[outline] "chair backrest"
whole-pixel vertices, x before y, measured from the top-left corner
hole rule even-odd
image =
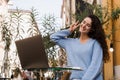
[[[45,52],[45,50],[43,42],[41,35],[36,35],[38,36],[35,36],[24,39],[16,41],[15,41],[18,53],[19,58],[21,63],[22,68],[25,69],[33,69],[48,68],[49,67],[48,62],[48,58]]]

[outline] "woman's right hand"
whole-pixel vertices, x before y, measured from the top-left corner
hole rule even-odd
[[[75,21],[75,23],[70,25],[70,29],[69,27],[70,32],[73,32],[79,25],[80,27],[80,24],[78,20],[76,23]]]

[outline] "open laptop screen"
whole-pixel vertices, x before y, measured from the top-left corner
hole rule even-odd
[[[36,35],[38,36],[35,36],[28,38],[16,41],[15,41],[18,53],[19,58],[21,63],[22,68],[25,69],[35,69],[46,68],[50,67],[48,65],[48,59],[46,54],[45,51],[43,43],[42,38],[40,35]]]

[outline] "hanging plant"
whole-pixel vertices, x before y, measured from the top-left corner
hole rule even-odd
[[[113,10],[111,15],[112,17],[112,19],[117,20],[119,18],[120,14],[120,8],[115,8],[117,9]]]

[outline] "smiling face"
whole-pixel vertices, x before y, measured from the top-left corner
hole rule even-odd
[[[90,31],[92,23],[92,22],[91,18],[88,17],[84,18],[84,19],[80,24],[80,30],[79,28],[80,33],[86,33],[86,34]]]

